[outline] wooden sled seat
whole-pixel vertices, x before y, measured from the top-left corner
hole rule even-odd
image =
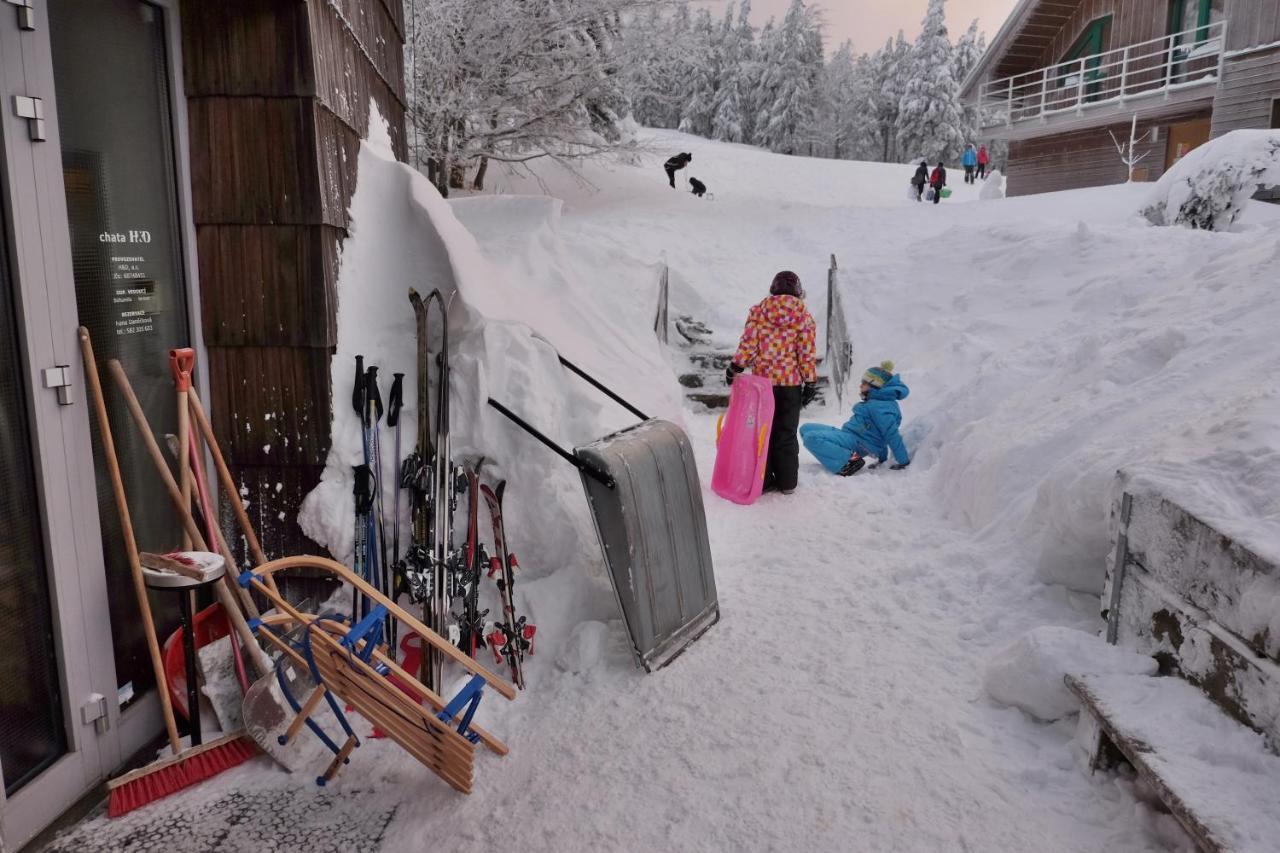
[[[469,794],[472,788],[475,745],[482,744],[499,756],[509,752],[505,744],[472,722],[486,685],[510,700],[516,689],[434,632],[339,563],[320,557],[293,557],[268,563],[240,575],[240,585],[256,590],[270,601],[278,613],[255,622],[258,635],[297,665],[310,671],[316,686],[306,698],[295,705],[297,715],[281,741],[295,737],[306,724],[334,754],[333,761],[317,781],[323,785],[345,764],[360,741],[347,719],[346,710],[354,710],[456,790]],[[381,643],[381,626],[388,613],[473,676],[452,701],[445,701],[398,665]],[[352,586],[373,602],[373,610],[355,626],[338,614],[315,615],[299,611],[281,596],[274,577],[279,572],[298,568],[319,569]],[[347,736],[340,746],[309,719],[322,701],[327,702]]]
[[[1082,701],[1079,739],[1092,751],[1094,769],[1112,764],[1122,756],[1150,786],[1203,851],[1239,853],[1273,853],[1280,848],[1280,758],[1269,751],[1265,738],[1227,715],[1199,689],[1178,677],[1067,675],[1066,684]]]

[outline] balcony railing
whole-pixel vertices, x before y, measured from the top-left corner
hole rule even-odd
[[[979,90],[979,105],[985,127],[1005,125],[1072,112],[1082,113],[1103,104],[1115,106],[1131,99],[1159,96],[1172,97],[1174,93],[1217,81],[1221,77],[1227,22],[1224,20],[1150,41],[1136,44],[982,84]]]

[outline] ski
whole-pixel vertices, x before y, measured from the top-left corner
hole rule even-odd
[[[501,480],[494,488],[482,483],[480,490],[489,508],[492,523],[495,555],[490,558],[489,577],[495,577],[502,598],[503,620],[495,624],[495,630],[486,638],[498,664],[505,658],[510,668],[513,683],[520,689],[524,689],[523,663],[525,655],[533,655],[536,626],[528,623],[525,617],[517,618],[514,603],[514,575],[518,565],[515,554],[508,550],[505,534],[502,505],[506,482]]]
[[[479,590],[484,567],[489,563],[479,536],[479,505],[480,497],[479,468],[484,463],[482,459],[473,466],[465,466],[463,482],[468,496],[467,534],[464,549],[458,557],[453,593],[461,600],[460,612],[453,614],[459,628],[459,648],[473,658],[484,645],[485,639],[484,630],[485,618],[489,611],[479,609]]]
[[[401,481],[409,491],[413,518],[413,539],[405,558],[406,584],[414,600],[423,604],[423,622],[438,634],[456,640],[457,627],[449,625],[453,581],[450,570],[454,563],[452,519],[457,500],[456,488],[457,476],[450,457],[449,410],[448,317],[443,295],[436,289],[424,299],[411,288],[409,298],[414,310],[417,330],[418,410],[419,415],[417,446],[402,468]],[[437,304],[441,318],[440,350],[437,356],[437,388],[435,410],[430,405],[430,367],[429,312],[432,301]],[[421,660],[420,678],[427,687],[438,692],[442,689],[444,655],[428,645]]]

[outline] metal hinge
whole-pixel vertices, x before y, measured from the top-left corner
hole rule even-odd
[[[56,389],[58,405],[69,406],[75,402],[71,394],[72,383],[70,366],[61,365],[44,369],[42,372],[44,387],[51,389]]]
[[[43,114],[43,103],[41,98],[15,95],[13,108],[15,115],[28,120],[29,134],[31,141],[45,141],[46,137],[45,130],[45,120]]]
[[[33,0],[6,0],[4,1],[16,7],[18,24],[21,29],[30,31],[35,29]]]
[[[87,725],[93,723],[96,731],[100,734],[105,733],[110,727],[106,697],[101,694],[93,693],[81,707],[82,722]]]

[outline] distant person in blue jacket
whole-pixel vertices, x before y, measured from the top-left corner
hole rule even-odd
[[[894,458],[893,470],[904,470],[910,463],[910,457],[899,432],[902,417],[899,401],[908,397],[909,389],[894,372],[893,362],[887,361],[864,372],[860,389],[862,401],[854,406],[851,418],[840,428],[817,424],[804,424],[799,430],[804,446],[830,471],[841,476],[852,476],[864,467],[869,456],[877,457],[877,466],[887,459],[891,451]]]
[[[965,183],[972,184],[976,182],[976,172],[979,160],[977,151],[972,143],[967,145],[962,157],[962,165],[965,171]]]

